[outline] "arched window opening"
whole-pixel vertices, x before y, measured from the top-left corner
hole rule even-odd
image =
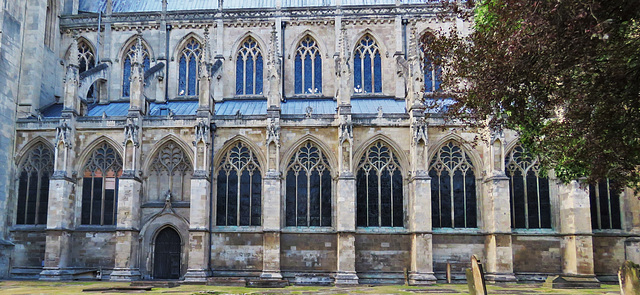
[[[318,146],[310,141],[307,141],[294,153],[287,167],[285,190],[286,200],[285,204],[286,218],[286,226],[304,227],[331,226],[332,194],[332,180],[330,170],[330,166],[326,157]]]
[[[126,52],[123,60],[123,64],[122,97],[130,97],[130,81],[132,66],[136,50],[138,45],[134,42],[129,48]],[[145,45],[142,45],[142,63],[144,72],[148,71],[150,67],[150,56],[148,50]]]
[[[549,179],[540,175],[540,167],[538,159],[527,153],[521,145],[516,145],[505,160],[506,174],[509,178],[511,210],[511,222],[512,228],[551,228],[549,189]]]
[[[371,35],[367,34],[360,39],[354,53],[354,88],[355,93],[382,93],[382,88],[381,54],[378,45]]]
[[[120,156],[113,147],[104,142],[95,149],[84,167],[83,177],[82,198],[81,224],[86,225],[115,225],[116,221],[118,190],[118,182],[122,172],[122,160]]]
[[[362,227],[402,227],[404,218],[403,189],[403,179],[399,162],[396,156],[389,147],[379,140],[367,150],[359,163],[356,181],[357,193],[357,226]]]
[[[263,92],[263,57],[257,41],[249,36],[242,44],[238,52],[236,60],[236,95],[261,95]]]
[[[147,193],[148,201],[164,201],[168,192],[170,192],[172,201],[190,201],[191,181],[193,173],[193,167],[183,149],[173,141],[169,141],[162,146],[153,158],[149,168],[149,176],[147,182]]]
[[[261,210],[262,182],[260,166],[254,153],[243,142],[237,142],[227,153],[219,165],[217,180],[217,207],[216,222],[218,226],[261,226]]]
[[[181,52],[179,60],[179,72],[178,95],[181,96],[193,96],[198,95],[199,89],[199,83],[198,78],[201,49],[201,44],[196,39],[192,37],[187,42]]]
[[[317,94],[322,92],[322,58],[316,41],[310,36],[304,37],[296,49],[295,62],[295,94]]]
[[[54,44],[55,38],[56,27],[57,10],[56,1],[48,0],[47,3],[46,13],[45,26],[45,32],[44,43],[47,48],[52,49]]]
[[[78,43],[79,61],[79,72],[80,74],[94,67],[96,63],[94,53],[90,46],[86,41],[82,40],[82,41]],[[87,93],[87,99],[95,98],[94,91],[94,84],[89,89]]]
[[[609,178],[594,185],[593,184],[589,185],[589,192],[591,212],[592,229],[596,230],[617,229],[622,229],[620,206],[620,192],[614,188],[612,183]]]
[[[468,154],[453,142],[447,142],[435,155],[430,165],[429,174],[431,178],[432,222],[434,228],[477,228],[476,198],[476,182],[472,162]]]
[[[44,143],[39,143],[29,151],[24,160],[19,168],[19,176],[16,224],[29,224],[34,225],[47,223],[48,200],[49,188],[49,181],[54,169],[54,160],[53,153]]]
[[[424,54],[422,60],[422,64],[424,75],[424,80],[425,92],[436,92],[441,90],[440,86],[442,82],[442,69],[440,65],[434,64],[433,59],[429,57],[433,55],[429,51],[429,47],[433,40],[434,36],[430,34],[425,34],[420,41],[420,48]]]

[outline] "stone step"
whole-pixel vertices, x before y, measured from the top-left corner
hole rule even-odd
[[[206,285],[211,286],[230,286],[245,287],[246,285],[246,279],[244,278],[230,277],[208,277]]]
[[[289,285],[289,284],[288,280],[276,280],[254,279],[248,279],[247,282],[246,287],[253,288],[283,288]]]
[[[171,288],[176,287],[181,285],[182,284],[178,281],[135,281],[130,284],[132,286],[150,286],[160,288]]]
[[[117,287],[95,288],[91,288],[83,289],[83,292],[99,292],[103,293],[107,292],[126,293],[132,292],[133,293],[138,293],[141,291],[152,291],[153,286],[132,286],[126,287]]]

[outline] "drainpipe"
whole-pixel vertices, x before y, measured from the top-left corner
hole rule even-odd
[[[281,88],[282,100],[284,101],[286,97],[285,92],[285,39],[285,29],[287,24],[286,21],[282,21],[281,24]]]
[[[402,26],[403,44],[404,58],[407,59],[408,59],[408,55],[407,36],[407,29],[408,19],[404,19],[404,17],[401,22]]]
[[[209,272],[213,275],[213,272],[211,264],[211,251],[212,239],[213,217],[212,215],[213,211],[213,204],[214,206],[213,198],[213,194],[214,190],[213,186],[214,172],[214,146],[215,132],[216,128],[215,123],[212,123],[210,130],[211,141],[210,162],[210,193],[209,224],[209,233],[208,256],[208,262],[207,260]]]

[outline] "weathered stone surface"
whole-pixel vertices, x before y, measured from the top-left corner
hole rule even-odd
[[[620,285],[621,295],[640,295],[640,266],[630,261],[625,261],[620,268],[618,272],[619,283]]]
[[[472,255],[471,260],[471,268],[466,270],[467,282],[470,294],[479,295],[486,295],[487,293],[483,267],[479,262],[475,255]]]

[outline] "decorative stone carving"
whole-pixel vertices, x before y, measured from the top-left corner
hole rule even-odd
[[[210,128],[207,123],[203,120],[199,120],[197,125],[194,127],[195,131],[195,140],[194,140],[192,145],[197,146],[197,144],[202,142],[203,143],[207,145],[210,143],[209,140],[209,130]]]
[[[339,137],[339,141],[341,145],[346,141],[347,141],[352,144],[353,138],[353,125],[350,116],[340,116],[340,122],[339,131],[340,129]]]
[[[275,118],[268,118],[267,121],[267,125],[266,144],[268,145],[272,143],[276,144],[277,147],[280,147],[280,130],[279,119]]]
[[[307,106],[305,110],[305,118],[311,118],[311,117],[313,113],[313,107],[309,106]]]
[[[422,118],[414,118],[411,126],[412,132],[412,144],[417,145],[421,142],[426,145],[427,145],[428,141],[427,132],[428,125],[425,118],[421,117]]]
[[[336,91],[335,96],[340,104],[345,103],[345,100],[350,98],[353,88],[352,83],[350,59],[351,55],[348,46],[348,36],[345,28],[342,27],[338,45],[341,50],[334,55],[334,63],[336,79]]]
[[[64,121],[62,121],[56,128],[56,146],[59,146],[61,142],[66,148],[70,148],[72,147],[72,143],[70,139],[71,135],[72,127],[71,127]]]
[[[268,69],[268,78],[269,86],[268,95],[269,105],[274,105],[279,106],[279,103],[282,98],[281,89],[281,59],[278,54],[278,42],[277,33],[275,27],[273,27],[271,32],[269,52],[268,63],[267,65]]]
[[[135,147],[139,147],[140,142],[139,141],[139,130],[140,128],[137,123],[136,125],[137,119],[131,118],[127,118],[127,122],[125,126],[124,127],[124,135],[125,141],[124,139],[123,145],[126,146],[128,142],[131,142]]]

